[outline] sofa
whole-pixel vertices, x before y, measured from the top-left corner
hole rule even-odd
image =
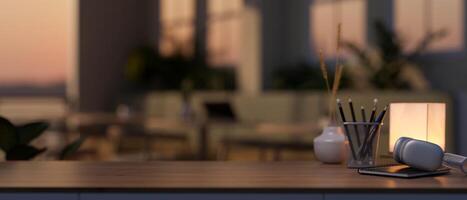
[[[329,95],[321,91],[292,92],[288,91],[268,91],[258,94],[244,94],[236,92],[196,92],[192,94],[190,103],[197,120],[201,121],[206,119],[206,114],[203,108],[203,102],[207,102],[226,101],[230,102],[241,123],[239,123],[239,127],[233,129],[230,125],[228,128],[210,126],[210,150],[214,152],[219,145],[219,139],[225,136],[225,134],[234,135],[241,137],[250,137],[256,133],[255,129],[242,127],[240,124],[278,123],[291,124],[312,124],[318,127],[322,127],[327,112]],[[374,98],[379,98],[379,109],[391,102],[445,102],[447,106],[446,137],[446,150],[451,151],[455,149],[453,117],[453,100],[448,94],[437,92],[386,91],[379,92],[373,91],[362,92],[356,91],[341,91],[337,97],[346,100],[351,97],[356,108],[364,105],[368,110],[372,107]],[[148,116],[176,120],[181,119],[181,109],[183,104],[181,94],[175,90],[168,92],[150,92],[144,98],[144,113]],[[388,125],[383,128],[380,144],[380,150],[381,154],[388,154],[389,136]],[[261,135],[265,140],[273,138],[276,140],[286,140],[298,139],[293,135],[286,132],[281,134]],[[314,130],[299,139],[308,141],[312,143],[313,138],[320,134],[320,129]],[[389,117],[385,117],[384,124],[388,124]],[[196,140],[196,134],[192,134],[192,140]],[[190,142],[195,149],[196,142]]]

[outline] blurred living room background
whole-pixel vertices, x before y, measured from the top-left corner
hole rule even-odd
[[[339,98],[350,98],[357,104],[370,108],[375,97],[382,105],[391,102],[447,102],[446,150],[467,155],[467,84],[466,14],[467,4],[464,0],[292,0],[18,0],[0,0],[0,115],[17,124],[42,120],[50,123],[50,128],[33,143],[39,147],[47,147],[48,151],[35,160],[50,160],[68,143],[79,137],[87,138],[71,160],[121,161],[182,160],[313,160],[313,140],[328,122],[326,86],[320,72],[318,51],[322,50],[330,67],[336,62],[336,40],[337,24],[342,23],[342,61],[344,69]],[[381,149],[388,149],[388,126],[384,127]]]

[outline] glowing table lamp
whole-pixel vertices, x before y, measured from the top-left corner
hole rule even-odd
[[[408,137],[431,142],[439,145],[444,151],[445,147],[445,129],[446,107],[445,103],[390,103],[390,117],[389,121],[390,127],[390,140],[389,151],[392,152],[396,141],[401,137]]]

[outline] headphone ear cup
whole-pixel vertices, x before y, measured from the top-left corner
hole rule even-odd
[[[441,167],[444,154],[443,150],[438,145],[428,142],[414,139],[410,139],[402,142],[398,148],[398,158],[400,162],[414,168],[427,171],[435,171]]]
[[[393,157],[395,161],[399,163],[404,164],[403,159],[402,161],[402,156],[403,148],[408,141],[412,140],[412,138],[404,137],[400,137],[396,142],[394,146],[393,153]]]

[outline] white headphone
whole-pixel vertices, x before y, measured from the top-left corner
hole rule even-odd
[[[422,170],[430,171],[434,171],[438,169],[443,165],[452,168],[458,169],[467,175],[467,158],[463,156],[458,155],[449,153],[444,153],[442,149],[437,145],[433,143],[428,142],[405,137],[400,137],[396,142],[394,147],[393,156],[396,161],[402,164],[405,164],[411,167]]]

